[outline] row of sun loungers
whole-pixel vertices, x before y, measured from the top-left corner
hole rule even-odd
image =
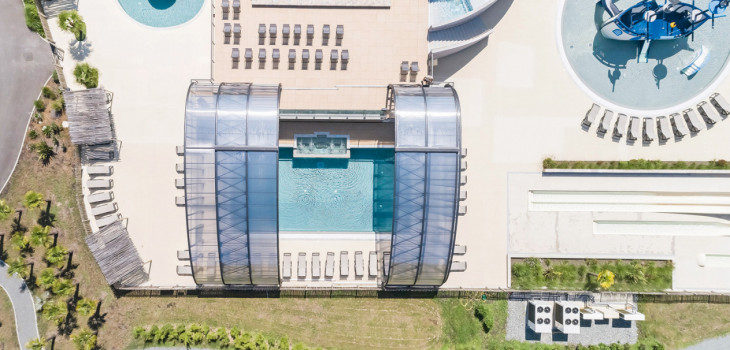
[[[276,24],[269,24],[268,31],[269,38],[274,39],[278,36],[278,29]],[[322,35],[323,39],[329,39],[331,32],[331,28],[329,24],[322,25]],[[260,39],[266,38],[267,33],[267,27],[265,24],[261,23],[258,28],[258,34]],[[313,24],[308,24],[306,28],[306,36],[309,40],[314,38],[315,30]],[[344,25],[336,25],[335,35],[336,39],[343,39],[344,35]],[[293,34],[294,38],[300,38],[302,34],[302,26],[299,24],[295,24],[293,28]],[[292,31],[289,24],[284,24],[282,30],[282,37],[289,38]]]
[[[620,113],[613,127],[612,135],[614,139],[620,139],[626,134],[628,141],[634,141],[640,138],[645,142],[649,143],[658,138],[662,142],[669,140],[673,136],[681,138],[690,133],[696,133],[706,128],[706,124],[715,124],[730,114],[730,104],[720,95],[716,93],[710,96],[710,102],[702,101],[697,106],[697,111],[691,108],[685,110],[681,113],[674,113],[668,116],[650,117],[641,118]],[[605,110],[601,118],[597,131],[600,136],[610,131],[613,121],[614,111]],[[600,113],[601,107],[594,103],[587,112],[582,122],[584,128],[590,128]]]
[[[336,48],[330,51],[330,63],[336,63],[341,59],[343,63],[348,63],[349,59],[349,50],[345,49],[340,52]],[[288,61],[291,63],[295,63],[297,58],[296,49],[289,49],[288,54]],[[303,49],[301,53],[301,60],[305,63],[310,61],[310,49]],[[244,59],[248,62],[253,61],[253,50],[250,48],[246,48],[244,52]],[[267,57],[267,50],[261,47],[258,52],[258,57],[259,61],[265,61]],[[323,51],[320,49],[315,49],[315,62],[320,63],[323,61]],[[235,63],[240,59],[240,50],[237,48],[233,48],[231,57]],[[277,63],[281,58],[280,50],[277,48],[272,50],[272,59]]]
[[[116,203],[112,202],[115,194],[111,191],[98,191],[113,188],[113,180],[106,178],[92,178],[98,176],[110,176],[113,172],[113,167],[108,165],[96,165],[86,167],[85,171],[91,178],[86,182],[86,186],[91,193],[85,198],[90,207],[90,215],[95,217],[95,223],[98,228],[102,228],[121,219],[121,215],[117,213],[118,207]]]
[[[321,266],[320,253],[312,253],[311,258],[311,262],[307,262],[307,253],[298,253],[296,271],[296,278],[303,279],[307,277],[308,271],[311,271],[311,279],[319,279],[321,276]],[[341,250],[339,260],[340,268],[339,277],[348,277],[350,273],[350,252]],[[354,272],[356,277],[361,277],[365,275],[365,262],[362,250],[354,252]],[[335,252],[328,252],[325,259],[325,264],[324,272],[325,278],[333,278],[335,273]],[[283,253],[282,278],[287,279],[292,279],[292,258],[291,253]],[[370,251],[369,256],[368,274],[371,278],[377,276],[378,259],[376,251]]]

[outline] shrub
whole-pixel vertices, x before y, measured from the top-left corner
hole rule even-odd
[[[47,250],[45,257],[46,261],[51,264],[58,266],[62,266],[66,259],[67,250],[63,246],[57,245]]]
[[[39,124],[43,122],[43,116],[39,113],[34,113],[34,114],[33,118],[35,122]]]
[[[60,133],[63,129],[63,127],[58,124],[54,123],[52,123],[49,127],[52,133],[56,135],[60,134]]]
[[[0,200],[0,222],[6,220],[11,215],[12,211],[11,207],[7,204],[5,200]]]
[[[87,88],[94,88],[98,86],[99,73],[97,69],[93,67],[86,63],[80,63],[75,66],[74,73],[75,78],[78,83],[83,85]]]
[[[11,237],[10,241],[13,248],[18,251],[22,253],[24,252],[28,252],[30,250],[30,246],[28,237],[26,236],[21,232],[15,232]]]
[[[67,296],[74,292],[74,287],[71,281],[67,279],[59,278],[53,282],[51,290],[53,294],[63,296]]]
[[[31,140],[33,140],[37,139],[39,135],[38,134],[36,130],[33,129],[29,131],[28,135]]]
[[[36,338],[26,343],[26,348],[32,350],[42,350],[46,345],[46,344],[45,340],[38,338]]]
[[[615,274],[612,272],[608,270],[604,270],[599,273],[597,277],[597,281],[601,287],[602,289],[606,290],[610,288],[614,283]]]
[[[543,161],[543,167],[544,169],[548,169],[555,168],[556,164],[556,163],[553,159],[549,158],[545,158]]]
[[[47,246],[50,240],[49,236],[50,230],[50,226],[45,226],[35,225],[31,230],[30,240],[30,244],[36,247],[43,246]]]
[[[16,274],[22,278],[26,278],[28,273],[28,269],[25,262],[22,258],[18,258],[8,262],[8,267],[7,272],[9,276]]]
[[[57,97],[56,93],[49,87],[48,86],[44,86],[42,89],[42,96],[49,99],[56,99]]]
[[[55,82],[53,83],[59,84],[60,82],[56,69],[55,71],[55,68],[52,74],[52,80]]]
[[[492,329],[494,325],[494,315],[493,304],[479,303],[475,308],[475,316],[481,321],[484,331],[488,333]]]
[[[45,289],[50,289],[56,280],[55,270],[51,268],[47,268],[41,271],[38,279],[36,280],[36,284],[40,287],[44,288]]]
[[[52,103],[51,108],[57,113],[61,113],[64,109],[64,102],[63,98],[57,100]]]
[[[91,350],[97,348],[97,339],[96,335],[87,329],[83,329],[76,334],[71,336],[71,338],[77,350]]]
[[[41,112],[45,111],[46,107],[46,103],[43,100],[39,99],[34,102],[34,106],[37,111]]]
[[[47,320],[52,321],[58,324],[62,323],[64,321],[66,313],[66,307],[62,302],[58,301],[50,301],[52,302],[47,302],[43,305],[42,312],[43,317]]]
[[[48,164],[50,160],[55,154],[52,147],[48,145],[44,140],[33,145],[33,149],[35,150],[38,155],[40,161],[44,164]]]
[[[96,308],[96,302],[93,302],[95,301],[88,299],[84,298],[80,300],[79,300],[76,306],[76,310],[80,315],[84,316],[88,316],[92,314],[95,310]]]
[[[38,11],[34,3],[24,4],[24,13],[25,17],[26,25],[31,31],[38,33],[41,37],[45,37],[45,34],[43,28]]]

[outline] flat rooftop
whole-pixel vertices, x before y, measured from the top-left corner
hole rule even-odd
[[[281,109],[379,109],[385,106],[386,88],[388,84],[401,82],[401,62],[418,62],[420,71],[417,75],[407,75],[405,81],[420,82],[427,70],[428,46],[427,38],[428,26],[428,2],[420,0],[403,0],[393,1],[390,7],[378,8],[277,7],[254,7],[251,0],[241,0],[241,10],[237,20],[232,8],[228,16],[224,14],[219,2],[214,0],[216,7],[213,22],[213,80],[221,82],[249,82],[263,84],[282,83]],[[349,62],[344,70],[340,59],[332,70],[330,55],[333,49],[338,51],[338,57],[343,49],[349,50]],[[223,30],[226,23],[233,25],[240,24],[241,35],[238,43],[233,35],[227,44]],[[231,56],[233,48],[238,48],[241,56],[240,62],[235,69]],[[306,68],[302,66],[302,49],[309,49],[310,61]],[[315,50],[323,50],[323,59],[319,70],[315,63]],[[253,50],[253,60],[249,66],[243,57],[247,47]],[[295,39],[293,33],[295,24],[302,24],[302,35],[300,40]],[[288,57],[290,48],[296,51],[296,63],[290,68]],[[344,25],[344,37],[340,40],[336,39],[335,32],[337,25]],[[329,24],[331,33],[328,41],[323,40],[322,30],[325,24]],[[273,65],[272,52],[278,48],[281,56],[278,66]],[[291,34],[288,40],[283,38],[282,31],[284,24],[290,24]],[[307,38],[306,29],[309,24],[314,25],[314,37],[310,42]],[[259,24],[266,24],[266,37],[261,41],[258,32]],[[261,66],[258,57],[259,49],[266,49],[266,62]],[[276,25],[277,35],[273,42],[268,32],[272,24]]]

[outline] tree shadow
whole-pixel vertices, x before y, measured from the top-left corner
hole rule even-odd
[[[98,331],[106,322],[105,318],[108,313],[101,313],[101,307],[103,300],[99,300],[94,314],[89,317],[87,324],[92,331]]]
[[[78,41],[74,39],[69,44],[69,52],[74,59],[78,61],[81,61],[88,57],[93,50],[91,41],[86,40],[82,41]]]
[[[45,210],[41,212],[39,217],[37,221],[38,224],[42,226],[49,226],[54,227],[54,224],[56,220],[56,215],[50,211],[51,209],[51,202],[50,200],[46,200],[47,205]]]
[[[78,328],[78,319],[76,315],[74,310],[67,309],[67,314],[63,322],[60,323],[57,328],[58,334],[63,335],[65,338],[71,335],[74,329]]]
[[[21,222],[23,211],[21,210],[15,210],[18,214],[18,216],[14,218],[11,227],[11,231],[14,232],[19,232],[24,233],[28,231],[28,229],[26,226],[22,225],[22,220]]]

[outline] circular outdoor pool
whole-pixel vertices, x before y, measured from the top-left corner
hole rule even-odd
[[[195,17],[202,7],[204,0],[118,0],[121,6],[128,15],[138,22],[153,27],[170,27],[182,24],[190,20]]]
[[[701,93],[720,76],[725,68],[730,51],[730,18],[725,17],[706,22],[694,31],[694,37],[679,38],[671,40],[653,41],[648,52],[648,63],[639,63],[641,41],[618,41],[604,38],[599,30],[601,24],[610,17],[599,2],[579,0],[565,0],[560,25],[562,44],[569,66],[581,84],[603,99],[620,107],[646,111],[670,108],[686,102]],[[687,76],[680,71],[693,61],[703,48],[709,53],[703,68],[694,75]],[[639,2],[638,0],[617,0],[616,4],[621,11]],[[710,0],[695,0],[696,6],[704,10],[708,8]]]

